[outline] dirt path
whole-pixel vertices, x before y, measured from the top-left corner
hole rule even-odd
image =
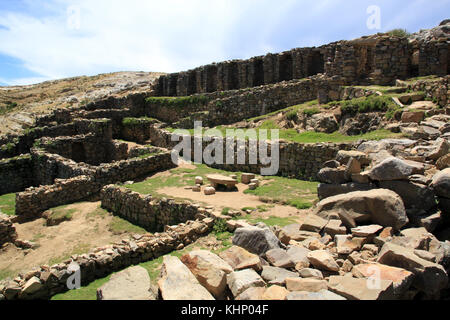
[[[246,194],[243,192],[249,187],[244,184],[237,184],[238,191],[219,191],[214,195],[207,196],[202,192],[193,192],[192,190],[181,187],[168,187],[159,189],[158,192],[176,198],[185,198],[196,202],[200,202],[218,208],[229,208],[237,210],[250,207],[253,208],[257,208],[260,206],[264,206],[267,211],[254,214],[255,216],[266,217],[274,216],[279,217],[297,217],[301,218],[304,214],[304,211],[301,211],[293,207],[275,204],[269,205],[261,201],[257,196]]]
[[[5,250],[0,251],[0,273],[13,275],[23,271],[28,271],[33,267],[51,263],[51,262],[58,263],[58,260],[69,258],[73,254],[87,253],[90,249],[119,241],[127,236],[126,234],[116,235],[109,231],[109,226],[113,218],[111,214],[97,215],[89,214],[96,210],[99,206],[101,202],[83,202],[68,206],[67,209],[76,209],[72,220],[64,222],[57,226],[47,227],[44,219],[40,219],[27,223],[15,225],[19,239],[32,241],[40,245],[37,249],[31,250],[25,255],[26,251],[17,248],[13,245],[8,245]]]

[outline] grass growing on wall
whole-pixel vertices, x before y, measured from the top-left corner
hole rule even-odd
[[[10,193],[12,194],[8,194],[0,196],[0,211],[5,214],[8,215],[15,215],[15,208],[16,194],[14,193]]]

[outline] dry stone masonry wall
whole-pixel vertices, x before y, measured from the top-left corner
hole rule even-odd
[[[315,48],[301,48],[276,54],[270,54],[245,60],[237,60],[208,65],[184,72],[175,73],[160,77],[154,88],[157,96],[184,96],[193,94],[246,88],[289,80],[305,78],[320,73],[325,73],[328,77],[339,76],[348,85],[363,81],[369,83],[383,85],[392,84],[397,79],[434,74],[441,75],[446,75],[448,71],[449,41],[428,41],[412,42],[405,38],[394,37],[386,35],[375,35],[350,41],[341,41]]]

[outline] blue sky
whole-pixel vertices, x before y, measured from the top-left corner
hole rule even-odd
[[[12,0],[0,0],[0,85],[26,84],[67,77],[119,71],[155,71],[172,72],[185,70],[209,63],[232,59],[243,59],[271,52],[278,52],[297,47],[316,46],[343,39],[351,39],[396,28],[406,28],[410,33],[435,26],[441,21],[450,17],[450,0],[368,0],[163,0]],[[381,25],[379,30],[370,30],[366,23],[369,17],[366,9],[373,4],[380,8]]]

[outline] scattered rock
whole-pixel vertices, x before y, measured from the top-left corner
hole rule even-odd
[[[269,300],[273,301],[280,300],[285,300],[287,295],[289,294],[289,292],[286,288],[276,285],[274,285],[266,289],[262,297],[262,300]]]
[[[344,276],[331,276],[328,284],[329,290],[350,300],[390,300],[394,298],[393,287],[393,282],[390,280],[381,280],[376,283],[368,279],[361,279]]]
[[[204,190],[204,194],[207,195],[214,195],[216,193],[216,189],[213,187],[206,187]]]
[[[296,291],[317,292],[323,290],[327,290],[328,288],[327,281],[310,278],[287,278],[286,281],[286,288],[290,291]]]
[[[380,163],[371,169],[369,173],[369,177],[373,180],[381,181],[402,180],[406,179],[413,174],[414,170],[413,166],[410,165],[404,161],[394,157],[390,157]]]
[[[295,267],[295,265],[285,250],[281,249],[274,249],[267,251],[265,255],[267,259],[273,266],[282,268],[286,268],[286,269]]]
[[[332,271],[336,272],[339,271],[339,266],[334,259],[327,251],[323,250],[319,250],[308,253],[307,257],[311,264],[315,267],[321,270]]]
[[[164,256],[161,272],[161,278],[158,282],[158,284],[163,300],[214,300],[213,296],[201,285],[192,273],[177,257],[169,256]]]
[[[242,293],[249,288],[254,287],[265,287],[265,283],[263,279],[252,269],[245,269],[247,270],[237,271],[233,272],[227,275],[227,280],[228,286],[232,292],[234,297],[238,296]]]
[[[195,250],[181,257],[181,261],[185,264],[194,275],[202,286],[204,287],[217,299],[223,298],[226,290],[226,275],[233,272],[233,268],[226,262],[216,255],[206,250]]]
[[[434,175],[431,186],[433,187],[437,196],[445,198],[450,198],[450,167],[439,172],[435,175]]]
[[[347,299],[330,291],[326,290],[322,290],[318,292],[306,292],[302,291],[298,292],[291,292],[286,296],[286,300],[295,300],[316,301],[327,301],[332,300],[330,301],[336,300],[340,301],[341,300],[347,300]]]
[[[241,247],[255,254],[262,255],[268,251],[272,249],[276,249],[280,248],[280,242],[273,232],[269,228],[248,227],[237,229],[234,235],[232,240],[233,244]]]
[[[383,247],[378,257],[378,263],[405,269],[417,275],[414,282],[414,286],[425,292],[425,293],[434,294],[447,287],[448,279],[447,273],[441,265],[424,260],[415,255],[413,249],[403,247],[390,243],[386,243]]]
[[[253,254],[242,248],[238,246],[234,246],[219,254],[220,258],[221,258],[226,262],[235,270],[239,270],[251,268],[259,272],[262,268],[261,260],[257,255]]]
[[[281,268],[268,266],[264,266],[262,271],[261,276],[264,280],[270,284],[279,285],[285,285],[285,282],[286,278],[293,278],[298,277],[298,274],[294,272],[286,270],[287,269]]]

